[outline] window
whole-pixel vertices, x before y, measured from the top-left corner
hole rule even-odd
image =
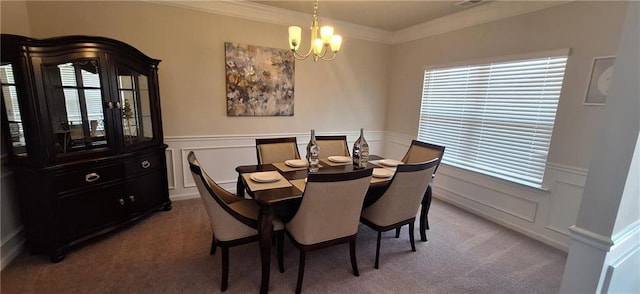
[[[493,62],[452,67],[430,68],[425,70],[418,138],[420,140],[446,146],[446,151],[442,162],[446,164],[534,187],[541,187],[545,166],[568,54],[568,50],[560,50],[524,59]]]
[[[0,65],[0,83],[2,90],[2,96],[9,125],[9,129],[13,151],[16,155],[25,156],[27,155],[26,150],[26,146],[23,127],[23,122],[21,116],[16,84],[14,77],[12,64]]]

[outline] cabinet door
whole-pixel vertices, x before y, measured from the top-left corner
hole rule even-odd
[[[38,63],[43,76],[41,88],[44,92],[47,113],[42,117],[49,118],[44,123],[50,130],[52,145],[52,153],[57,161],[61,159],[89,153],[102,152],[108,152],[111,145],[109,141],[110,136],[105,106],[111,103],[108,93],[108,80],[102,56],[86,52],[46,58],[34,58],[34,68],[38,68]]]
[[[133,61],[126,61],[114,56],[114,62],[117,81],[117,91],[121,108],[121,133],[123,137],[124,146],[125,150],[129,151],[146,147],[157,145],[161,140],[158,133],[159,123],[159,104],[157,94],[155,69],[146,65],[137,63]]]
[[[17,86],[14,74],[13,65],[9,63],[0,65],[0,82],[2,90],[2,104],[3,116],[5,116],[8,123],[8,130],[2,129],[5,134],[9,134],[7,139],[10,141],[9,147],[12,154],[18,156],[27,156],[26,143],[24,133],[24,126],[21,111],[20,99],[18,97]]]
[[[61,219],[61,228],[64,232],[65,241],[75,240],[81,237],[109,226],[124,221],[128,216],[128,208],[124,198],[124,187],[123,182],[114,182],[114,183],[97,187],[91,190],[62,195],[59,201],[59,215]]]
[[[149,212],[153,209],[158,207],[168,201],[166,181],[163,174],[163,170],[158,169],[154,171],[144,174],[134,179],[127,180],[127,196],[128,204],[132,214],[136,216]]]

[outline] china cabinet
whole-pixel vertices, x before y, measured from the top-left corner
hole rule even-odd
[[[2,34],[0,76],[2,91],[2,130],[10,167],[14,173],[27,246],[31,251],[49,254],[53,262],[60,262],[69,247],[130,224],[159,209],[170,210],[165,152],[166,146],[163,142],[157,71],[160,60],[151,58],[123,42],[102,37],[76,36],[36,39],[14,35]]]

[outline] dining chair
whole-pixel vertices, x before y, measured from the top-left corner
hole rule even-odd
[[[368,189],[373,169],[366,169],[347,173],[312,173],[308,175],[307,181],[299,208],[289,222],[285,224],[286,231],[293,244],[300,250],[299,266],[296,293],[300,293],[304,274],[306,252],[349,242],[350,248],[350,256],[352,269],[355,276],[359,276],[356,255],[356,240],[360,215],[364,199]]]
[[[236,246],[258,241],[258,225],[259,205],[255,200],[238,197],[224,189],[215,183],[202,168],[193,151],[187,157],[192,175],[197,187],[209,219],[213,234],[210,255],[216,254],[216,247],[220,247],[222,251],[222,272],[221,291],[226,291],[228,283],[229,263],[229,248]],[[284,225],[279,219],[274,218],[273,227],[277,247],[279,268],[280,272],[284,272],[283,257]]]
[[[375,262],[374,268],[379,269],[379,256],[381,237],[382,232],[396,229],[408,224],[410,240],[412,251],[416,252],[414,237],[414,223],[418,208],[425,192],[432,179],[431,175],[434,171],[440,158],[435,158],[430,161],[419,163],[413,163],[398,165],[395,173],[391,180],[389,186],[382,196],[375,202],[362,210],[361,221],[362,223],[378,232],[377,239]]]
[[[325,158],[331,156],[350,156],[349,149],[347,143],[347,136],[345,135],[343,136],[316,136],[316,141],[320,149],[321,157]]]
[[[300,155],[298,149],[296,137],[284,137],[280,138],[255,138],[256,143],[257,161],[259,165],[281,162],[291,159],[300,159]]]
[[[432,177],[435,177],[435,175],[441,160],[444,154],[445,148],[444,146],[437,145],[416,140],[412,140],[411,144],[401,162],[408,163],[414,163],[423,162],[438,158],[438,162],[433,172]],[[420,229],[421,241],[427,241],[426,235],[425,231],[429,229],[428,214],[430,208],[432,197],[432,188],[430,183],[424,196],[421,208]],[[399,237],[400,233],[400,227],[396,231],[396,237]]]

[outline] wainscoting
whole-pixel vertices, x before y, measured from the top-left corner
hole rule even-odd
[[[268,134],[233,136],[179,137],[165,137],[165,143],[169,145],[167,156],[170,191],[170,196],[172,200],[188,199],[200,196],[199,195],[192,177],[186,160],[187,154],[191,151],[195,152],[199,160],[207,172],[216,182],[227,190],[235,192],[237,177],[235,167],[242,165],[251,165],[257,163],[255,144],[255,138],[290,137],[296,137],[300,154],[304,158],[306,154],[306,146],[310,138],[309,133],[281,133],[279,134]],[[386,156],[383,149],[384,137],[384,132],[365,132],[365,138],[369,144],[370,153]],[[347,135],[348,144],[350,151],[354,142],[360,136],[358,131],[351,132],[317,133],[315,135]]]
[[[545,189],[536,189],[442,164],[434,181],[434,197],[453,204],[473,213],[510,228],[566,252],[570,241],[568,228],[575,223],[586,180],[587,170],[548,162],[544,181]],[[293,133],[282,134],[229,136],[187,137],[168,137],[165,141],[169,146],[167,153],[171,199],[175,200],[199,197],[186,162],[186,155],[191,151],[195,151],[199,159],[211,177],[227,190],[235,191],[237,176],[234,169],[237,165],[256,164],[255,137],[282,137],[297,136],[300,153],[304,157],[306,153],[305,148],[309,138],[309,134]],[[365,137],[370,145],[371,153],[391,158],[401,159],[413,138],[402,134],[383,132],[366,132]],[[357,132],[347,133],[350,148],[358,136]],[[327,133],[322,135],[334,135],[346,133]]]
[[[545,177],[545,189],[536,189],[448,166],[442,164],[434,181],[434,197],[455,205],[475,214],[495,222],[567,252],[570,240],[568,228],[575,223],[586,180],[587,170],[548,162]],[[194,150],[202,164],[211,177],[227,190],[235,192],[237,176],[235,166],[256,164],[255,138],[280,137],[297,136],[299,149],[302,157],[306,155],[306,145],[309,140],[309,133],[281,133],[277,134],[166,137],[164,142],[170,146],[166,152],[170,194],[172,201],[199,197],[186,161],[187,154]],[[412,137],[403,134],[373,131],[364,133],[370,147],[370,153],[385,157],[400,159],[409,147]],[[2,256],[3,267],[20,252],[24,239],[20,222],[16,221],[5,223],[6,213],[3,217]],[[2,204],[3,214],[11,205],[14,219],[18,219],[17,208],[11,200],[16,198],[3,184]],[[359,131],[347,132],[317,133],[320,135],[347,135],[350,149],[359,135]],[[3,172],[3,183],[12,174]]]

